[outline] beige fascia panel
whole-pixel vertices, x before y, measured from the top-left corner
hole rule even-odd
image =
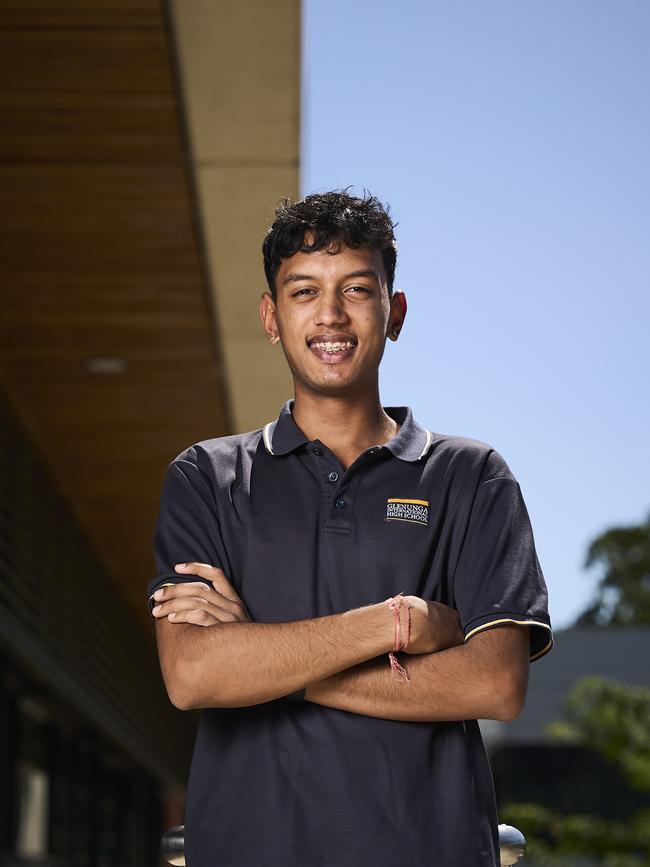
[[[273,346],[267,341],[246,335],[230,335],[227,341],[228,351],[228,361],[231,372],[231,383],[234,391],[251,399],[238,401],[240,416],[240,430],[245,431],[257,429],[277,417],[284,401],[294,396],[290,372],[279,343]],[[236,363],[243,359],[247,361],[243,364]]]
[[[258,311],[261,294],[268,288],[263,267],[261,247],[265,233],[273,218],[274,206],[283,195],[297,196],[296,175],[294,169],[261,167],[249,168],[209,167],[198,171],[203,230],[209,253],[213,279],[218,291],[219,313],[223,331],[233,330],[256,334],[265,339]]]
[[[270,346],[259,317],[259,299],[266,287],[261,254],[262,239],[273,218],[274,205],[285,195],[296,199],[299,193],[300,0],[172,0],[171,14],[198,203],[197,208],[205,248],[218,336],[224,363],[235,432],[256,429],[276,415],[284,401],[293,394],[290,374],[280,346]]]

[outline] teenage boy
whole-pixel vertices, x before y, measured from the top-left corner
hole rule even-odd
[[[386,340],[396,341],[405,321],[406,295],[393,289],[396,255],[392,221],[378,199],[335,191],[281,203],[262,247],[269,290],[262,294],[259,314],[271,343],[280,344],[292,373],[295,393],[276,418],[255,431],[204,440],[182,451],[167,468],[154,544],[158,573],[148,588],[163,675],[171,701],[180,709],[202,709],[189,780],[186,819],[186,856],[189,867],[424,867],[498,867],[499,857],[494,787],[477,719],[512,720],[522,711],[530,664],[553,646],[546,589],[521,488],[498,451],[479,441],[431,432],[417,423],[409,406],[381,406],[377,375]]]

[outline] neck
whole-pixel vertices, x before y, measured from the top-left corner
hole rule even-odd
[[[358,453],[374,445],[382,445],[389,441],[399,430],[399,425],[383,410],[377,388],[362,394],[341,396],[326,396],[296,389],[293,407],[293,416],[297,425],[310,440],[319,439],[335,452]]]

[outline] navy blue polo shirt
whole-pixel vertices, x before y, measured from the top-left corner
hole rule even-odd
[[[220,565],[256,622],[287,622],[330,615],[384,600],[400,591],[456,607],[466,638],[504,622],[530,625],[530,661],[542,656],[553,646],[546,587],[536,552],[529,517],[517,482],[500,453],[481,441],[434,433],[417,424],[409,407],[383,407],[401,427],[388,443],[364,450],[347,470],[321,440],[308,441],[292,417],[293,400],[287,400],[277,419],[255,431],[201,441],[181,452],[167,467],[154,540],[157,575],[147,586],[149,598],[163,584],[198,579],[174,572],[176,562],[197,561]],[[496,867],[499,863],[495,797],[491,773],[477,720],[418,722],[377,718],[283,698],[248,707],[202,709],[189,780],[185,824],[188,867],[392,867],[405,864],[444,867]],[[408,672],[409,654],[397,653]]]

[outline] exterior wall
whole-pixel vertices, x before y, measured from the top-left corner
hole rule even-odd
[[[650,653],[650,628],[637,626],[612,628],[572,628],[555,632],[555,646],[551,652],[531,666],[528,693],[524,710],[517,720],[507,723],[488,721],[481,724],[485,739],[491,749],[501,745],[538,745],[550,742],[545,729],[547,723],[561,718],[563,701],[575,683],[583,677],[593,675],[616,680],[626,684],[650,687],[650,668],[647,663]]]
[[[9,858],[26,853],[58,856],[57,864],[95,865],[100,849],[105,867],[142,867],[155,864],[163,821],[162,811],[169,794],[184,787],[195,729],[195,715],[176,712],[165,694],[156,657],[137,622],[119,596],[31,448],[27,436],[5,401],[0,400],[0,719],[0,864],[23,863]]]

